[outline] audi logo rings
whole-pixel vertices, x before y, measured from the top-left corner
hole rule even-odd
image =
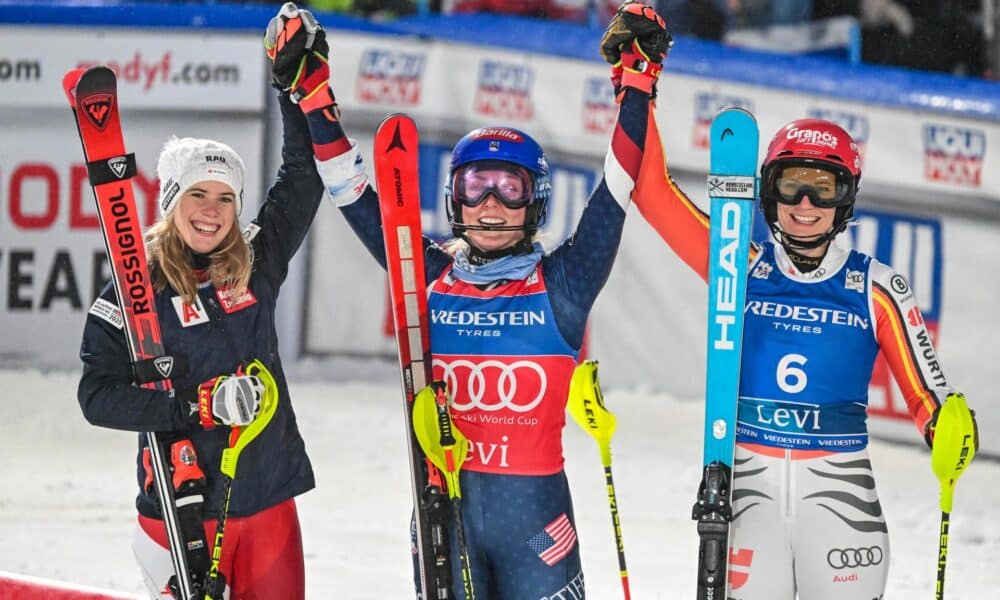
[[[838,570],[848,568],[853,568],[866,567],[878,565],[883,561],[884,555],[882,548],[879,546],[871,546],[873,547],[839,549],[835,548],[830,550],[827,555],[827,562],[833,568]]]
[[[465,411],[475,408],[489,412],[493,412],[506,409],[519,413],[531,411],[538,406],[544,397],[547,389],[547,378],[544,369],[534,362],[522,360],[506,363],[493,359],[477,362],[463,359],[447,362],[435,358],[433,365],[444,370],[441,377],[447,384],[449,389],[455,391],[452,407],[456,410]],[[527,403],[522,403],[527,399],[518,395],[519,376],[523,377],[534,373],[538,384],[538,394]],[[460,374],[466,377],[465,370],[467,370],[466,389],[467,401],[463,401],[463,394],[459,393],[458,383]]]

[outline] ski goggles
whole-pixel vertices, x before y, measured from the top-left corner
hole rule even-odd
[[[504,206],[509,209],[520,209],[530,204],[534,197],[534,180],[532,175],[526,168],[504,161],[487,160],[473,162],[456,169],[453,180],[454,197],[463,205],[472,208],[479,206],[491,195]]]
[[[853,188],[853,178],[846,172],[809,165],[796,165],[775,169],[776,173],[769,184],[777,201],[787,205],[798,205],[806,196],[815,207],[827,209],[849,205],[854,201]]]

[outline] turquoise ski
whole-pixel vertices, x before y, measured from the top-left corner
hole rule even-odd
[[[723,600],[726,596],[729,526],[732,514],[730,502],[744,314],[751,229],[754,213],[754,201],[758,192],[757,165],[759,134],[755,118],[744,109],[730,108],[720,112],[713,121],[710,131],[710,172],[708,178],[708,193],[710,200],[710,245],[708,279],[708,299],[707,358],[703,477],[692,517],[698,521],[699,549],[697,600]]]

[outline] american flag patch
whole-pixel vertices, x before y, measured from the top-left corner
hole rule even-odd
[[[566,514],[563,513],[540,532],[526,542],[548,566],[552,566],[564,558],[574,548],[577,539],[575,531]]]

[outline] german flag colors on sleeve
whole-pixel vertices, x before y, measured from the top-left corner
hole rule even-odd
[[[921,433],[936,409],[953,390],[949,387],[936,353],[931,337],[915,299],[915,295],[906,278],[887,265],[873,260],[870,272],[872,287],[872,309],[875,319],[877,340],[904,398],[910,413]]]

